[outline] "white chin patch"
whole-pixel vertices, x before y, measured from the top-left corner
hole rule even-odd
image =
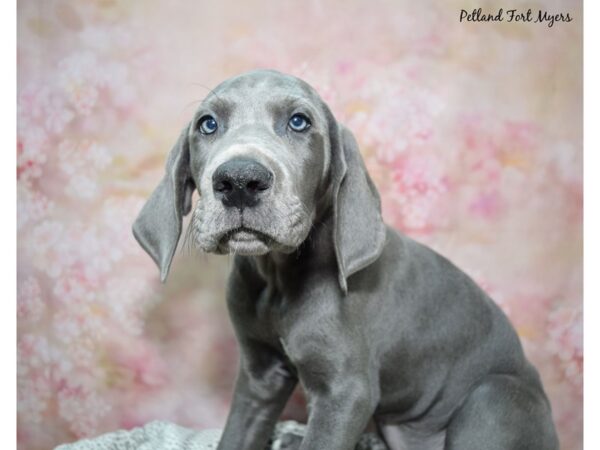
[[[222,245],[222,248],[225,252],[243,255],[263,255],[269,252],[269,247],[258,235],[250,231],[242,230],[234,232]]]

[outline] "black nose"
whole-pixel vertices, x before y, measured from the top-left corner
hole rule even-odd
[[[266,167],[254,160],[242,158],[236,158],[221,164],[215,171],[212,178],[213,184],[213,188],[216,198],[221,200],[225,206],[242,208],[255,206],[259,202],[261,194],[270,189],[272,185],[273,175]]]

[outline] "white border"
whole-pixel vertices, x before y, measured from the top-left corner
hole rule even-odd
[[[3,322],[0,327],[2,351],[0,355],[2,363],[0,386],[2,386],[2,416],[0,420],[2,427],[2,448],[16,448],[16,265],[15,261],[16,255],[16,113],[16,3],[9,1],[1,1],[0,6],[2,51],[0,57],[5,66],[0,75],[0,96],[3,100],[1,111],[1,135],[2,142],[0,154],[0,190],[2,197],[3,218],[0,222],[0,246],[2,253],[0,272],[2,279],[1,285],[3,290],[0,302],[0,316]]]

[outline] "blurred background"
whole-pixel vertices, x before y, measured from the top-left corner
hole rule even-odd
[[[166,154],[208,90],[226,78],[254,68],[273,68],[299,76],[315,86],[340,120],[355,133],[372,177],[381,191],[385,219],[399,229],[446,255],[475,279],[507,313],[521,337],[527,355],[539,369],[550,398],[563,450],[582,448],[582,6],[580,1],[511,2],[511,7],[571,14],[572,23],[458,23],[461,8],[496,12],[505,2],[437,0],[425,2],[403,1],[196,1],[22,0],[18,2],[18,440],[20,449],[48,449],[59,443],[161,419],[196,428],[222,427],[226,416],[237,363],[236,346],[222,296],[231,259],[178,252],[167,284],[160,285],[157,268],[134,240],[129,229],[137,213],[162,176]],[[306,419],[302,394],[298,391],[285,412],[286,418]]]

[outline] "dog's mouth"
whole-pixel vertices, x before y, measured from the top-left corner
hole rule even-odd
[[[245,227],[238,227],[226,233],[221,239],[219,243],[219,249],[224,253],[232,253],[244,255],[262,255],[268,253],[271,248],[275,243],[273,239],[264,233],[256,230]]]

